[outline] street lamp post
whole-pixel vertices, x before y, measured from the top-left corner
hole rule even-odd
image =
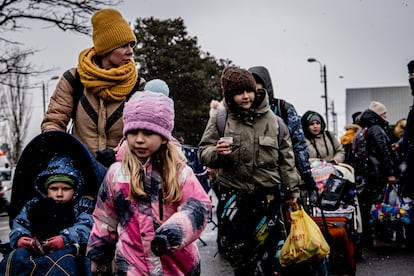
[[[319,63],[320,67],[321,77],[321,82],[325,83],[324,84],[324,96],[321,96],[324,98],[325,108],[326,126],[327,130],[329,130],[329,120],[328,115],[329,117],[328,106],[328,99],[327,86],[327,82],[326,65],[322,65],[322,63],[314,58],[308,58],[307,62],[315,62]]]
[[[42,86],[43,102],[43,113],[47,112],[46,111],[46,90],[48,89],[49,81],[58,79],[60,77],[58,76],[52,76],[51,78],[47,80],[46,85],[44,81],[42,82]]]

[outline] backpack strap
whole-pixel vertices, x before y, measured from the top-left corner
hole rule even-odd
[[[325,132],[327,136],[330,141],[333,148],[335,150],[334,142],[330,132],[327,130]]]
[[[219,108],[217,114],[217,122],[216,120],[217,127],[220,137],[222,137],[224,136],[224,132],[227,119],[227,110],[224,108]]]
[[[76,118],[76,113],[79,101],[88,115],[95,124],[98,124],[98,120],[99,116],[93,108],[83,92],[84,91],[84,87],[80,79],[80,75],[76,69],[75,76],[67,69],[63,75],[66,79],[71,85],[73,89],[73,109],[71,117],[74,119]],[[138,77],[137,81],[134,87],[128,95],[122,104],[108,117],[105,129],[107,132],[117,120],[122,117],[123,110],[125,101],[129,100],[129,99],[136,91],[140,91],[144,89],[145,82],[141,82],[141,77]]]
[[[75,76],[69,71],[71,70],[66,70],[63,75],[68,82],[69,82],[73,89],[73,94],[72,92],[73,100],[73,108],[71,117],[75,120],[76,114],[77,106],[83,94],[84,87],[80,79],[80,76],[77,70],[75,72]]]
[[[275,105],[273,112],[274,114],[279,116],[280,117],[285,121],[286,121],[288,116],[287,115],[287,111],[289,107],[289,105],[285,100],[281,99],[274,99]]]
[[[277,112],[278,114],[275,113],[275,115],[279,115],[281,118],[282,113],[281,108],[281,101],[283,100],[277,99]]]
[[[282,118],[278,116],[276,116],[278,123],[279,128],[278,139],[278,145],[280,146],[282,144],[284,135],[285,135],[285,129],[284,124],[285,124]]]

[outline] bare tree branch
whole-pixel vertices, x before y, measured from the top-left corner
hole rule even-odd
[[[28,62],[24,63],[17,62],[22,59],[26,61],[29,56],[33,55],[38,51],[32,50],[21,50],[15,47],[9,47],[5,46],[3,48],[5,52],[0,58],[0,84],[6,85],[10,85],[10,80],[11,75],[17,74],[28,75],[35,77],[46,73],[51,71],[49,70],[41,70],[35,68],[37,67]]]
[[[28,28],[26,20],[33,20],[46,23],[47,27],[57,27],[64,31],[75,31],[73,32],[90,35],[90,16],[96,11],[105,6],[113,6],[119,4],[122,0],[80,0],[76,1],[64,0],[16,0],[2,0],[0,6],[0,31],[3,37],[5,32],[15,31],[22,29]]]
[[[0,0],[0,120],[0,124],[6,124],[6,128],[0,127],[0,138],[5,140],[0,142],[2,148],[9,148],[8,157],[14,165],[20,156],[30,120],[31,112],[31,104],[27,96],[27,91],[36,84],[29,84],[29,77],[36,77],[51,70],[41,70],[28,62],[28,57],[36,53],[36,50],[21,50],[24,43],[17,41],[13,35],[20,30],[29,29],[33,22],[41,22],[45,28],[58,28],[64,31],[71,31],[76,33],[90,35],[90,20],[92,13],[104,7],[118,5],[123,0]]]
[[[43,23],[45,28],[58,28],[64,31],[71,31],[77,33],[90,35],[90,16],[96,11],[105,6],[112,6],[120,3],[122,0],[25,0],[0,0],[0,49],[4,50],[0,54],[0,75],[19,72],[23,74],[32,73],[32,72],[25,71],[20,68],[13,68],[8,65],[8,60],[13,59],[13,56],[9,57],[8,47],[13,46],[21,46],[24,44],[13,39],[13,33],[23,29],[30,29],[30,23],[35,21]]]
[[[30,120],[31,114],[31,103],[27,97],[28,93],[27,92],[30,87],[28,79],[29,79],[29,75],[18,72],[12,72],[7,74],[8,78],[3,80],[5,84],[1,86],[2,90],[0,95],[0,116],[2,119],[1,124],[5,124],[6,127],[2,128],[3,132],[2,138],[6,140],[1,144],[6,143],[10,144],[9,149],[8,156],[11,162],[15,164],[20,156]],[[15,57],[13,60],[9,60],[9,63],[12,68],[20,68],[24,71],[31,71],[31,65],[26,61],[30,53],[22,53],[17,49],[13,55]]]

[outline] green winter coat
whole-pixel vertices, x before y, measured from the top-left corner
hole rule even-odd
[[[251,116],[240,117],[230,111],[225,103],[224,105],[228,113],[224,136],[233,136],[232,154],[224,156],[219,156],[215,148],[220,136],[217,126],[217,114],[214,114],[209,120],[199,146],[198,153],[198,157],[201,163],[211,168],[218,168],[218,173],[217,178],[220,184],[228,188],[249,192],[261,187],[273,187],[279,184],[283,184],[285,191],[292,197],[299,197],[299,190],[298,186],[300,179],[295,167],[294,155],[289,133],[285,124],[281,125],[285,129],[281,145],[280,146],[278,141],[279,125],[275,115],[270,111],[267,94],[264,99],[257,108],[250,113]]]

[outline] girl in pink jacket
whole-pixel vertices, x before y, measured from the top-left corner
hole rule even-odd
[[[108,272],[112,261],[115,256],[115,270],[118,275],[200,275],[200,258],[195,242],[200,236],[206,224],[211,208],[211,201],[194,174],[190,167],[186,165],[183,155],[179,148],[171,142],[174,123],[174,105],[171,99],[162,94],[146,91],[134,95],[125,105],[123,117],[124,123],[123,133],[126,138],[127,146],[123,147],[122,160],[111,165],[100,188],[94,213],[94,224],[87,247],[87,256],[92,259],[92,272]]]

